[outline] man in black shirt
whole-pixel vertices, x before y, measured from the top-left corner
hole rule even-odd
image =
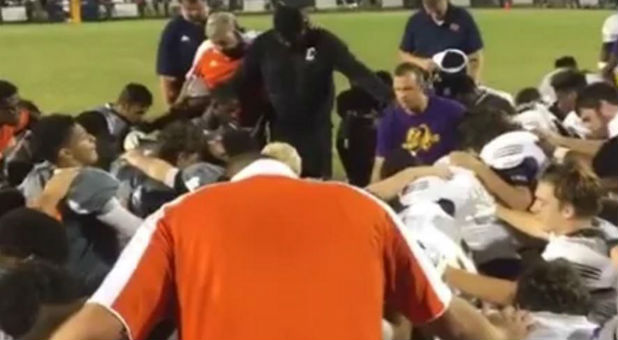
[[[258,83],[263,87],[274,108],[275,116],[271,123],[271,136],[273,140],[287,142],[297,149],[303,161],[303,176],[307,177],[330,178],[332,171],[332,134],[331,113],[334,101],[334,90],[333,73],[336,69],[349,78],[351,82],[365,89],[381,103],[387,104],[393,96],[391,89],[380,80],[366,67],[354,57],[345,44],[333,34],[323,29],[311,27],[300,9],[287,6],[278,6],[274,16],[274,28],[259,36],[253,43],[235,80],[235,85],[242,88]]]

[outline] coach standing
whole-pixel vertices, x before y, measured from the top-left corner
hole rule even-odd
[[[393,97],[392,90],[361,62],[357,60],[342,41],[329,31],[311,26],[301,9],[305,4],[278,5],[274,15],[274,28],[260,35],[249,48],[243,64],[235,80],[242,87],[253,84],[264,88],[275,112],[275,118],[270,123],[272,140],[286,142],[296,147],[303,160],[303,169],[302,173],[303,177],[330,178],[332,171],[332,131],[331,114],[334,102],[334,89],[333,72],[338,71],[345,75],[352,83],[364,89],[381,103],[389,103]]]
[[[434,55],[447,49],[459,49],[468,55],[469,59],[468,73],[478,82],[480,78],[483,61],[483,42],[478,27],[469,12],[448,2],[448,0],[423,0],[423,8],[411,16],[406,26],[403,38],[400,45],[400,56],[403,61],[416,64],[431,72],[437,67],[432,59]]]
[[[186,74],[192,66],[193,59],[198,48],[205,39],[205,25],[209,10],[207,4],[202,0],[180,0],[181,8],[181,14],[170,20],[162,33],[158,49],[157,60],[157,73],[159,77],[163,97],[167,105],[172,105],[177,99],[183,84]]]

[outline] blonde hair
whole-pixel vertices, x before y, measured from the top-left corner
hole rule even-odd
[[[225,12],[217,12],[210,15],[207,22],[206,29],[206,34],[209,39],[216,39],[227,34],[231,31],[235,31],[237,26],[236,18],[233,13]]]
[[[294,147],[286,143],[278,142],[273,142],[265,146],[262,151],[262,155],[270,157],[279,161],[285,164],[291,168],[293,172],[299,175],[301,174],[302,160],[297,151]]]

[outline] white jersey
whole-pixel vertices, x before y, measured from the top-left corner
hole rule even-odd
[[[560,259],[564,259],[571,263],[580,274],[588,288],[593,289],[613,289],[618,281],[618,273],[616,269],[608,255],[609,251],[606,239],[603,232],[598,228],[598,236],[583,235],[565,236],[567,235],[556,236],[552,235],[542,255],[546,261],[550,261]]]
[[[533,329],[525,340],[585,340],[592,339],[595,330],[598,326],[590,321],[584,316],[569,315],[563,314],[558,314],[547,312],[534,312],[532,315],[534,322]]]
[[[583,121],[577,114],[575,111],[571,111],[563,120],[563,125],[569,132],[573,133],[581,138],[585,138],[590,135],[590,131],[585,125]]]
[[[525,130],[532,131],[538,130],[545,131],[550,131],[555,133],[559,133],[557,126],[560,122],[549,110],[546,106],[540,103],[535,103],[535,104],[522,111],[512,118],[514,121],[522,126]]]
[[[516,131],[503,134],[497,137],[482,148],[480,156],[484,163],[490,167],[500,175],[503,179],[511,184],[518,185],[529,185],[536,181],[538,177],[548,164],[549,160],[542,148],[538,145],[539,139],[535,134],[527,131]]]
[[[464,269],[472,272],[476,272],[474,264],[462,247],[460,228],[457,224],[454,218],[446,213],[441,206],[436,203],[425,201],[416,203],[406,209],[399,214],[405,226],[411,233],[415,235],[421,247],[432,261],[439,271],[442,271],[447,264],[454,267]]]
[[[416,180],[406,187],[400,197],[401,205],[414,209],[408,210],[407,214],[418,211],[421,216],[423,212],[419,205],[429,202],[439,207],[439,203],[453,206],[452,216],[455,225],[447,228],[448,223],[434,224],[439,229],[446,234],[457,244],[463,240],[481,262],[497,258],[512,258],[517,256],[515,243],[510,230],[495,218],[495,201],[482,184],[471,171],[452,166],[453,177],[447,180],[436,177],[425,177]]]
[[[542,100],[546,103],[550,104],[554,103],[557,99],[555,91],[551,84],[552,78],[557,74],[567,69],[565,68],[558,68],[553,70],[544,76],[539,84],[537,89],[538,89],[541,95]]]

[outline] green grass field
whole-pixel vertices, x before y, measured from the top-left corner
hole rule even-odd
[[[94,23],[79,25],[64,24],[46,25],[0,25],[0,78],[9,79],[19,85],[25,97],[33,99],[46,112],[62,112],[75,113],[114,98],[124,83],[134,81],[146,84],[157,94],[157,102],[152,114],[159,114],[162,110],[154,69],[155,53],[159,34],[165,22],[161,20]],[[487,84],[513,92],[522,87],[536,84],[541,76],[550,69],[554,57],[564,54],[573,54],[585,67],[595,68],[600,40],[600,28],[604,19],[610,12],[586,10],[475,10],[473,13],[480,26],[486,45],[487,64],[484,73],[484,79]],[[313,20],[341,36],[355,53],[372,68],[391,69],[397,61],[395,54],[409,11],[374,13],[334,13],[313,15]],[[254,29],[267,29],[270,25],[270,16],[245,16],[240,19],[244,26]],[[348,83],[338,77],[339,90]]]
[[[147,84],[157,96],[151,115],[161,114],[163,110],[154,69],[155,55],[159,35],[166,21],[161,20],[147,20],[93,23],[78,25],[65,24],[43,25],[0,25],[0,79],[5,78],[18,84],[24,97],[34,100],[44,112],[57,112],[76,113],[113,99],[124,84],[131,81]],[[487,85],[515,93],[520,88],[537,84],[542,76],[552,67],[553,60],[558,56],[568,54],[575,56],[583,67],[595,69],[600,43],[600,29],[604,19],[612,12],[591,10],[493,10],[474,10],[473,13],[481,29],[486,44],[486,65],[483,78]],[[390,12],[313,14],[313,20],[336,33],[348,43],[352,51],[371,68],[391,70],[397,62],[396,52],[407,18],[412,14],[408,11]],[[243,16],[240,23],[247,28],[264,30],[270,27],[270,16]],[[337,80],[338,90],[346,89],[348,83],[338,75]],[[342,175],[340,164],[335,162],[335,174]]]

